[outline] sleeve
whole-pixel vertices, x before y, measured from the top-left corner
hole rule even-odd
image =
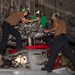
[[[37,19],[36,18],[35,14],[34,16],[32,16],[31,20]]]

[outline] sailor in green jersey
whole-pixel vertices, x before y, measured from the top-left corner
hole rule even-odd
[[[40,25],[43,27],[41,28],[45,28],[46,24],[47,24],[46,17],[44,16],[42,11],[38,11],[37,10],[36,15],[35,14],[32,18],[32,20],[36,19],[37,16],[40,17]]]
[[[37,11],[34,16],[33,15],[31,19],[33,20],[37,18],[35,17],[40,17],[40,19],[38,23],[38,25],[40,25],[43,29],[47,27],[47,22],[46,15],[45,17],[42,11]],[[47,42],[45,43],[48,44],[50,47],[52,44],[52,42],[49,35],[44,36],[42,37],[43,41]]]

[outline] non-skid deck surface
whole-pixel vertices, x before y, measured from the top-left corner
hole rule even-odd
[[[73,75],[75,74],[71,74],[65,69],[67,68],[63,68],[54,70],[50,73],[46,72],[47,71],[43,71],[37,70],[39,71],[27,69],[20,68],[18,69],[19,68],[13,69],[6,69],[0,68],[0,75]]]

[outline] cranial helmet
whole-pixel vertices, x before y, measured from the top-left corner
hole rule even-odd
[[[29,8],[24,6],[24,7],[21,8],[22,13],[23,12],[28,11],[29,13]]]
[[[39,10],[40,11],[38,11],[34,14],[43,14],[43,12]]]
[[[61,15],[57,12],[53,12],[52,11],[51,16],[53,15],[57,18],[61,17],[59,16]]]
[[[55,14],[56,19],[57,18],[61,15],[57,12]]]

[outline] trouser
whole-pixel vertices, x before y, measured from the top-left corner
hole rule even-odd
[[[16,48],[21,47],[22,47],[22,42],[20,33],[18,32],[19,31],[15,29],[15,28],[5,21],[4,21],[2,25],[2,38],[0,44],[0,54],[4,54],[2,53],[6,51],[4,51],[5,49],[8,41],[9,35],[9,34],[13,35],[16,39]]]
[[[46,66],[47,67],[51,69],[52,69],[53,66],[55,62],[57,56],[60,51],[61,50],[65,55],[66,56],[69,58],[70,58],[70,59],[74,66],[75,64],[75,56],[72,52],[72,49],[69,43],[68,44],[68,40],[66,36],[67,35],[62,34],[57,36],[53,39],[53,41],[52,45],[50,49],[50,54],[48,62]]]
[[[52,46],[52,42],[50,36],[51,35],[47,35],[42,37],[43,41],[45,41],[48,46],[49,44],[50,48]]]

